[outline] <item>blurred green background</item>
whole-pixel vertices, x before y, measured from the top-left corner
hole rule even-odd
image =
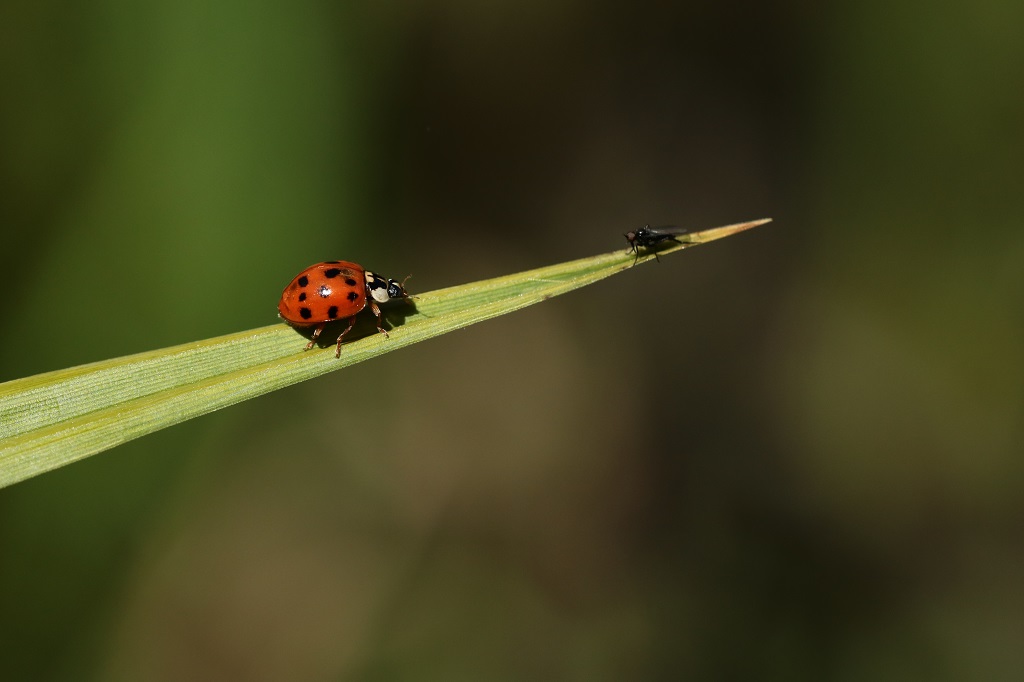
[[[1018,680],[1024,667],[1024,49],[1024,5],[1011,0],[729,4],[705,2],[175,2],[13,0],[0,5],[0,272],[6,305],[0,324],[0,381],[269,324],[281,289],[304,266],[325,259],[352,259],[423,291],[626,247],[620,233],[648,222],[703,228],[771,215],[775,224],[645,266],[545,304],[213,414],[0,491],[0,677],[6,680],[675,680]]]

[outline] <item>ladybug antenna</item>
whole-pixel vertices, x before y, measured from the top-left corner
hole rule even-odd
[[[412,276],[411,272],[403,279],[400,286],[401,286],[403,293],[403,297],[406,299],[414,298],[416,297],[411,295],[407,292],[406,288],[406,283]]]

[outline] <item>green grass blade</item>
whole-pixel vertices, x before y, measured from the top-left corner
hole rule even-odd
[[[633,266],[635,257],[623,248],[616,252],[422,294],[415,298],[415,308],[387,339],[375,333],[343,346],[340,360],[334,357],[334,345],[303,352],[304,341],[290,326],[280,324],[20,379],[0,384],[0,488],[43,473],[168,426],[499,315],[505,314],[594,282]],[[769,222],[761,220],[685,234],[683,244],[671,243],[657,252],[662,255],[724,237]],[[653,259],[653,253],[644,249],[638,263]]]

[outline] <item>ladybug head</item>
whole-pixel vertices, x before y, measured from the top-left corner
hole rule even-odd
[[[407,298],[407,294],[404,288],[404,282],[400,283],[392,279],[388,279],[387,293],[390,299],[403,298]]]
[[[401,298],[405,300],[408,296],[402,284],[392,279],[386,279],[368,271],[365,274],[367,286],[370,296],[379,303],[384,303],[394,299]]]

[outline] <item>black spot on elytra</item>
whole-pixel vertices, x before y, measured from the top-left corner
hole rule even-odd
[[[356,286],[357,283],[355,279],[349,277],[345,279],[345,284],[349,286]]]
[[[337,264],[341,262],[342,261],[335,261],[327,261],[322,264],[328,265],[333,264]]]
[[[304,319],[310,319],[312,316],[312,311],[308,308],[304,307],[299,310],[300,316]]]
[[[332,278],[336,277],[340,274],[341,270],[338,268],[331,268],[324,271],[324,276],[328,278]]]
[[[330,319],[334,319],[337,317],[338,311],[338,307],[336,306],[331,306],[328,311],[328,318]]]
[[[304,276],[301,276],[298,280],[298,285],[301,287],[306,287],[308,284],[308,277]]]
[[[326,298],[330,296],[332,292],[330,288],[325,285],[321,285],[318,290],[318,293],[322,298]]]
[[[298,299],[299,302],[302,302],[306,300],[306,294],[307,293],[303,292],[299,294]]]
[[[353,301],[357,300],[359,296],[357,292],[353,291],[352,291],[348,293],[346,297],[349,301]]]

